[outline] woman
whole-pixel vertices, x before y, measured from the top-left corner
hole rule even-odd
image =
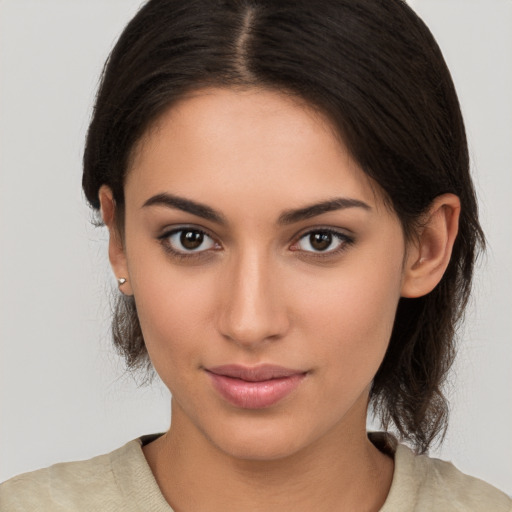
[[[468,298],[475,255],[483,241],[470,177],[464,128],[452,82],[441,55],[428,30],[407,6],[398,0],[297,2],[243,1],[150,1],[145,5],[124,31],[106,66],[88,136],[84,159],[84,192],[110,231],[109,259],[119,281],[120,297],[113,324],[114,340],[132,368],[146,367],[149,361],[173,394],[171,427],[164,435],[147,437],[91,461],[61,465],[8,481],[1,490],[2,510],[116,510],[120,509],[179,510],[511,510],[511,500],[491,486],[460,473],[451,465],[415,454],[386,434],[366,434],[368,404],[419,453],[423,453],[446,426],[446,403],[440,387],[453,358],[453,331]]]

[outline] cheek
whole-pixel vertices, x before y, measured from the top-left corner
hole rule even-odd
[[[139,319],[150,358],[158,374],[165,380],[164,376],[172,376],[181,369],[199,366],[202,353],[210,341],[207,328],[213,315],[212,305],[215,301],[214,293],[216,281],[211,274],[201,269],[194,270],[177,267],[175,271],[170,271],[169,262],[161,262],[161,258],[157,258],[151,263],[142,265],[133,269],[134,289]]]
[[[326,368],[335,366],[344,381],[360,384],[371,380],[379,367],[387,348],[391,334],[400,294],[401,276],[401,259],[398,257],[388,262],[382,262],[359,260],[357,265],[352,265],[345,271],[335,271],[331,279],[310,286],[322,286],[312,293],[308,301],[307,328],[310,336],[318,340],[316,350],[321,359],[320,366]]]

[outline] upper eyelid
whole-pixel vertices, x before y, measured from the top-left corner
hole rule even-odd
[[[322,232],[328,232],[335,235],[338,235],[343,238],[353,238],[354,234],[349,230],[345,228],[337,228],[329,226],[316,226],[312,227],[309,227],[295,235],[292,239],[300,240],[303,237],[313,233]]]
[[[174,227],[169,226],[161,230],[161,234],[157,236],[160,239],[166,238],[178,232],[187,230],[200,232],[206,235],[215,240],[218,240],[216,236],[211,234],[211,233],[208,229],[198,226],[189,224],[185,225],[178,225]]]

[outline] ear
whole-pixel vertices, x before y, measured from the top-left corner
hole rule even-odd
[[[102,218],[109,231],[109,259],[114,273],[117,279],[125,278],[126,282],[118,287],[126,295],[131,295],[133,294],[129,277],[126,255],[123,241],[116,224],[116,206],[112,191],[107,185],[102,185],[98,193],[99,197]]]
[[[444,194],[435,198],[423,219],[417,238],[409,244],[407,254],[401,293],[402,297],[413,298],[424,296],[434,289],[441,280],[450,260],[453,247],[458,231],[458,227],[460,211],[460,200],[455,194]]]

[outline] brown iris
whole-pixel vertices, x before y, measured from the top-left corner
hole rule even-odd
[[[201,246],[204,240],[204,234],[198,231],[183,231],[180,237],[180,241],[182,245],[185,249],[192,250],[196,249]]]
[[[310,243],[312,248],[319,251],[323,251],[329,248],[332,243],[333,234],[326,232],[318,232],[310,235]]]

